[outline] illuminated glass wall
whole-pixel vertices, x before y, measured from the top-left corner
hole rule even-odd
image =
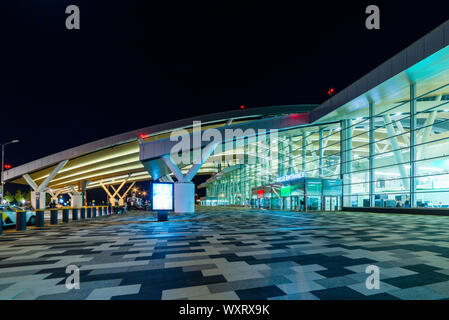
[[[275,183],[278,178],[302,172],[309,178],[341,179],[343,184],[343,207],[354,207],[449,208],[449,84],[433,88],[423,83],[410,86],[407,98],[399,101],[384,99],[374,103],[368,103],[353,112],[337,119],[332,123],[302,127],[266,136],[267,142],[264,146],[246,141],[244,149],[250,156],[257,160],[251,165],[244,161],[224,164],[227,168],[208,184],[207,195],[221,200],[221,204],[244,204],[254,196],[253,188]],[[276,148],[269,147],[271,141],[276,141]]]
[[[420,90],[420,84],[410,86],[410,95],[409,99],[392,103],[369,104],[354,116],[343,121],[342,145],[344,149],[343,168],[347,170],[342,172],[344,187],[344,207],[394,207],[449,208],[449,158],[449,97],[446,93],[449,89],[447,84],[429,91],[427,86],[422,86],[426,90]]]
[[[247,155],[242,162],[237,160],[225,161],[224,169],[214,176],[207,185],[207,198],[211,200],[209,204],[226,205],[248,205],[256,196],[253,189],[275,184],[279,186],[279,193],[272,196],[273,207],[281,207],[276,203],[281,200],[280,190],[283,185],[288,185],[288,183],[279,183],[278,178],[304,173],[306,177],[313,178],[340,179],[340,163],[341,159],[340,146],[341,129],[339,121],[330,124],[315,126],[308,126],[266,135],[265,137],[259,137],[257,143],[246,140],[242,151]],[[262,138],[265,143],[260,143]],[[252,163],[248,160],[252,158]]]

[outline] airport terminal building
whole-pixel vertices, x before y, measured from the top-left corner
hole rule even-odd
[[[253,148],[258,162],[252,165],[236,164],[222,170],[202,185],[208,190],[204,204],[240,205],[244,204],[259,208],[297,210],[339,210],[346,208],[449,208],[449,47],[449,24],[446,23],[320,106],[308,113],[309,124],[279,132],[278,152],[273,158],[271,148]]]
[[[449,23],[448,21],[347,88],[339,92],[321,105],[303,105],[257,108],[208,115],[145,128],[100,140],[37,160],[5,172],[5,180],[30,185],[34,191],[34,205],[45,206],[42,200],[44,193],[70,193],[76,205],[81,205],[86,189],[103,187],[107,193],[107,185],[116,185],[119,191],[107,194],[112,202],[123,199],[119,192],[126,183],[147,180],[167,181],[175,183],[175,212],[190,212],[194,210],[195,187],[191,181],[196,174],[212,175],[200,188],[206,188],[206,197],[200,201],[202,205],[242,205],[260,208],[284,210],[330,211],[365,208],[371,210],[382,208],[395,209],[449,210]],[[170,138],[174,130],[183,130],[185,136],[192,141],[192,150],[202,150],[203,156],[200,164],[176,159],[172,151],[177,142]],[[202,141],[195,147],[196,121],[201,121],[201,133],[212,128],[222,132],[228,129],[256,132],[242,138],[218,142]],[[226,146],[230,141],[233,147],[232,157]],[[259,134],[261,129],[266,130],[266,134]]]

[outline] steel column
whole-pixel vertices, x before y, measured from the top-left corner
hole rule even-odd
[[[319,133],[319,176],[322,177],[323,175],[323,129],[320,128]]]
[[[370,207],[375,207],[375,174],[374,169],[375,147],[375,132],[374,103],[370,101],[369,108],[369,199]]]
[[[416,85],[411,83],[410,88],[410,115],[411,113],[410,120],[410,204],[411,208],[416,207],[416,194],[415,196],[416,188],[416,144],[416,122],[417,124],[416,117]]]
[[[306,172],[306,133],[303,133],[302,138],[302,171],[305,172]]]

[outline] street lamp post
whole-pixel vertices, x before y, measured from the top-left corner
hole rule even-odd
[[[4,196],[4,178],[3,180],[4,172],[4,149],[6,145],[19,142],[19,140],[12,140],[12,141],[2,144],[1,143],[2,150],[2,154],[1,173],[0,179],[1,189],[1,195],[0,199],[2,205],[3,204]]]

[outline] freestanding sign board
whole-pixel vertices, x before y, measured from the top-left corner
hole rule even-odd
[[[158,221],[167,221],[167,213],[170,211],[174,211],[174,184],[165,182],[153,182],[151,186],[151,201],[152,211],[158,212]]]

